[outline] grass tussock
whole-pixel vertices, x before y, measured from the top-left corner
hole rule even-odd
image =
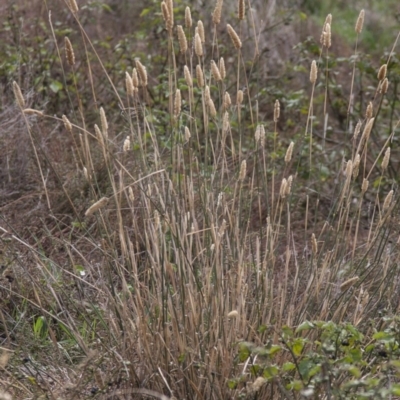
[[[20,130],[32,148],[31,168],[37,179],[35,189],[1,205],[4,215],[0,220],[2,272],[0,283],[0,352],[0,398],[80,398],[238,399],[363,398],[396,395],[399,389],[398,340],[399,277],[398,212],[395,142],[399,121],[395,122],[395,95],[391,90],[392,52],[368,83],[368,106],[362,96],[357,43],[361,40],[365,14],[362,10],[354,27],[358,39],[350,61],[344,117],[337,114],[334,21],[329,14],[322,29],[318,50],[306,57],[298,81],[305,85],[301,113],[292,120],[290,94],[261,98],[263,69],[257,15],[249,10],[245,1],[238,1],[236,14],[224,14],[225,3],[217,1],[211,18],[193,22],[190,8],[176,8],[171,0],[161,2],[154,14],[160,18],[159,47],[167,49],[162,62],[151,57],[135,58],[127,68],[111,76],[111,66],[101,58],[85,27],[86,13],[72,0],[62,3],[69,10],[70,36],[58,37],[50,20],[50,30],[61,69],[66,105],[56,115],[35,107],[30,92],[15,81],[10,86],[15,99],[12,112],[24,126]],[[27,210],[35,214],[35,230],[13,225],[10,211]],[[87,89],[82,97],[80,79]]]

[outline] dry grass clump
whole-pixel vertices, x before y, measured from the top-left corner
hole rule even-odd
[[[309,81],[309,107],[301,123],[301,135],[283,139],[284,102],[275,98],[271,103],[270,121],[262,119],[251,81],[252,75],[240,50],[244,44],[257,47],[257,37],[244,41],[243,31],[228,24],[224,35],[210,39],[201,20],[194,28],[189,7],[179,17],[186,25],[174,27],[174,4],[171,0],[161,2],[169,51],[167,73],[160,77],[168,91],[165,101],[151,103],[153,81],[150,62],[136,59],[127,71],[121,71],[121,87],[115,86],[104,68],[109,87],[122,110],[131,110],[123,134],[117,134],[106,103],[98,109],[95,125],[86,123],[82,99],[78,98],[70,115],[53,116],[27,107],[18,83],[13,82],[12,88],[33,149],[41,182],[41,195],[51,222],[44,221],[40,232],[27,242],[8,226],[2,227],[0,234],[8,235],[16,250],[12,262],[21,267],[27,259],[36,266],[10,292],[19,311],[26,305],[32,316],[33,336],[38,343],[55,353],[61,364],[50,371],[56,377],[52,384],[22,368],[31,383],[21,387],[12,375],[7,390],[30,397],[46,393],[55,398],[85,398],[92,395],[201,399],[242,398],[284,398],[286,391],[281,383],[256,373],[250,356],[244,360],[237,356],[237,343],[252,342],[256,346],[277,345],[283,326],[297,327],[307,319],[338,322],[350,321],[358,327],[376,317],[381,307],[396,308],[398,249],[393,244],[398,203],[396,191],[382,184],[390,166],[392,132],[377,155],[372,145],[373,128],[379,117],[373,107],[387,91],[385,84],[388,62],[379,69],[376,95],[363,120],[357,123],[351,143],[342,149],[343,161],[327,183],[318,182],[322,169],[335,167],[324,139],[313,135],[316,118],[327,120],[330,111],[326,101],[330,70],[328,65],[332,16],[328,16],[323,29],[320,59],[312,61]],[[48,183],[46,169],[58,170],[46,156],[30,118],[38,118],[62,128],[71,138],[71,147],[59,151],[73,151],[76,181],[84,204],[77,205],[67,180],[57,188],[73,211],[67,221],[57,215],[58,203]],[[71,0],[68,4],[84,38],[89,39],[80,21],[77,4]],[[222,20],[223,1],[217,1],[212,20],[215,26]],[[76,63],[70,40],[64,38],[68,65]],[[246,19],[244,1],[238,1],[238,20]],[[13,313],[0,312],[2,322],[13,321]],[[155,123],[165,109],[163,133]],[[229,386],[228,380],[240,376],[241,385]],[[360,117],[349,113],[349,127]],[[281,354],[278,363],[289,361],[289,354]],[[225,43],[224,54],[216,53],[220,43]],[[356,30],[360,35],[363,22],[357,21]],[[55,247],[63,256],[53,257]],[[195,40],[188,50],[187,38]],[[11,343],[10,334],[6,332],[6,343]],[[367,185],[374,181],[373,192]]]

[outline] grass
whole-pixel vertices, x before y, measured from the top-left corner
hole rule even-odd
[[[16,76],[6,95],[16,100],[2,112],[7,123],[2,145],[7,151],[0,232],[2,245],[0,333],[2,398],[148,398],[205,399],[396,398],[399,394],[399,299],[398,202],[396,176],[397,90],[395,53],[386,59],[387,69],[385,77],[365,62],[357,47],[363,36],[360,28],[353,57],[339,61],[330,45],[329,25],[324,25],[322,44],[318,37],[301,45],[298,64],[293,86],[302,85],[303,92],[279,88],[285,81],[263,87],[264,70],[257,16],[247,8],[220,18],[199,14],[202,24],[190,19],[184,5],[167,1],[153,10],[159,42],[121,71],[101,56],[101,45],[92,41],[85,25],[93,10],[76,9],[73,1],[63,3],[71,27],[66,40],[49,18],[49,33],[61,75],[53,88],[51,113]],[[18,150],[29,157],[21,168],[24,179],[17,185]],[[381,89],[387,75],[389,90]]]

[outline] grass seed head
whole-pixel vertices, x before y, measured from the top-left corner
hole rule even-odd
[[[388,147],[385,152],[385,153],[381,166],[383,171],[385,171],[387,168],[389,163],[390,157],[391,149],[392,148]]]
[[[189,87],[193,87],[193,82],[191,74],[188,67],[185,64],[184,69],[184,75],[186,83]]]
[[[326,25],[329,24],[331,25],[332,23],[332,14],[328,14],[323,25],[322,31],[320,39],[320,43],[323,45],[324,45],[325,35]]]
[[[291,175],[290,175],[287,180],[287,182],[286,195],[290,195],[291,191],[292,184],[293,180],[293,176]]]
[[[140,85],[144,87],[147,86],[148,82],[147,72],[145,67],[143,65],[139,60],[136,60],[136,65],[138,76],[140,81]]]
[[[237,95],[237,104],[240,105],[243,103],[243,97],[244,95],[242,90],[238,90]]]
[[[382,94],[386,94],[388,89],[389,82],[387,76],[382,82],[380,86],[380,93]]]
[[[221,57],[219,63],[219,69],[222,80],[224,80],[226,76],[226,72],[224,59],[225,58]]]
[[[329,49],[331,46],[331,25],[330,23],[326,23],[324,34],[324,40],[323,45],[327,48]]]
[[[198,57],[202,57],[203,55],[203,48],[200,36],[198,32],[195,35],[194,40],[194,44],[195,52]]]
[[[225,109],[230,108],[228,107],[232,104],[230,94],[227,92],[225,92],[224,95],[224,107]]]
[[[381,81],[385,79],[386,78],[387,70],[387,64],[383,64],[380,68],[377,75],[378,80]]]
[[[280,105],[279,100],[276,100],[274,106],[274,122],[277,123],[279,119],[280,115]]]
[[[100,116],[102,131],[104,138],[107,138],[108,136],[108,124],[104,109],[102,108],[104,107],[100,107]]]
[[[244,0],[238,0],[238,19],[240,20],[244,20],[245,18],[245,4]]]
[[[75,63],[75,56],[73,48],[71,43],[68,37],[65,37],[65,50],[67,63],[71,66],[73,66]]]
[[[211,71],[213,76],[216,82],[217,81],[221,81],[222,79],[220,72],[220,71],[214,60],[211,60]]]
[[[174,13],[173,0],[166,0],[166,3],[170,17],[170,21],[171,27],[172,28],[174,24]]]
[[[239,312],[237,310],[234,310],[230,311],[227,315],[228,318],[237,318],[239,316]]]
[[[123,152],[125,153],[130,150],[131,145],[130,136],[127,136],[125,140],[124,139],[123,148]]]
[[[139,80],[137,70],[136,68],[133,68],[132,73],[132,80],[133,86],[137,89],[139,86]]]
[[[235,48],[238,50],[242,47],[242,43],[239,37],[236,32],[230,24],[227,24],[227,27],[228,33],[230,37]]]
[[[22,108],[26,107],[25,106],[25,101],[20,88],[17,82],[15,81],[13,81],[13,92],[18,105]]]
[[[357,154],[354,160],[353,165],[353,179],[356,179],[359,173],[360,159],[361,161],[360,154]]]
[[[191,28],[192,26],[192,20],[190,8],[187,6],[185,9],[185,24],[186,28]]]
[[[223,0],[217,0],[217,3],[212,15],[212,19],[214,24],[216,24],[216,25],[220,23],[221,17],[222,12]]]
[[[370,101],[367,107],[365,117],[367,118],[365,119],[370,119],[372,117],[373,113],[373,103]]]
[[[359,34],[361,33],[363,28],[364,20],[365,13],[363,9],[360,12],[356,22],[355,29],[356,33]]]
[[[77,13],[79,10],[76,0],[69,0],[69,4],[70,8],[73,13]]]
[[[132,78],[128,72],[126,72],[126,77],[125,81],[126,85],[127,95],[132,97],[134,93],[135,89],[133,83]]]
[[[29,108],[27,108],[23,110],[23,113],[27,115],[31,115],[44,116],[44,113],[41,111],[35,109]]]
[[[353,286],[359,279],[359,277],[357,276],[354,277],[349,279],[344,282],[340,285],[340,289],[342,292],[345,291]]]
[[[287,185],[288,187],[287,179],[285,178],[283,178],[281,183],[280,190],[280,196],[283,200],[286,197],[287,193]]]
[[[289,145],[286,152],[285,159],[284,159],[286,164],[287,164],[291,161],[292,157],[293,150],[294,144],[293,140]]]
[[[199,88],[204,87],[204,75],[201,66],[198,64],[196,67],[196,75],[197,83]]]
[[[185,128],[185,140],[186,142],[190,140],[191,134],[189,129],[186,125]]]
[[[317,75],[318,71],[317,65],[315,60],[313,60],[311,65],[310,74],[310,81],[313,85],[315,83],[317,79]]]
[[[247,164],[246,160],[242,160],[240,168],[239,177],[239,181],[243,181],[245,179],[247,170]]]
[[[209,97],[208,103],[209,111],[212,118],[216,117],[217,112],[215,106],[215,105],[212,99],[210,98]]]
[[[318,245],[315,234],[313,233],[312,232],[311,241],[312,251],[314,255],[317,254],[318,250]]]
[[[223,123],[222,125],[223,129],[223,133],[226,133],[229,129],[230,125],[229,114],[227,111],[225,111],[223,117]]]
[[[368,180],[364,178],[363,181],[361,189],[362,190],[362,194],[365,194],[368,189],[369,183],[369,181]]]
[[[252,393],[254,393],[258,392],[267,381],[267,379],[263,377],[259,377],[250,385],[250,389]]]
[[[360,119],[356,125],[353,136],[353,140],[356,141],[361,130],[362,122],[361,123]]]
[[[175,118],[179,117],[179,116],[181,112],[181,93],[179,89],[177,89],[175,94],[174,107],[174,116]]]
[[[200,20],[199,20],[197,25],[198,31],[202,44],[206,43],[205,42],[205,32],[203,22]]]
[[[72,125],[70,121],[69,120],[65,114],[64,116],[63,114],[62,119],[64,123],[64,125],[67,131],[72,132]]]
[[[383,207],[383,211],[386,211],[390,206],[392,202],[393,198],[394,191],[392,189],[387,195],[384,201]]]
[[[105,197],[103,197],[95,203],[85,212],[85,216],[89,216],[98,210],[102,208],[108,204],[109,198]]]
[[[179,45],[180,47],[180,51],[181,53],[185,53],[186,52],[188,48],[186,36],[182,26],[178,24],[177,28]]]

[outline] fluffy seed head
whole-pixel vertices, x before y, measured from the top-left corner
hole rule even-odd
[[[222,123],[223,129],[223,133],[226,133],[229,129],[230,125],[229,118],[229,114],[226,110],[223,116],[223,125]]]
[[[174,15],[173,4],[173,0],[166,0],[166,3],[170,17],[170,21],[171,27],[172,28],[174,24]]]
[[[100,107],[100,116],[102,131],[104,138],[107,138],[108,136],[108,124],[104,109],[102,108],[104,107]]]
[[[123,144],[123,152],[125,153],[130,150],[131,145],[130,138],[131,137],[127,136]]]
[[[212,15],[212,19],[214,24],[218,24],[220,23],[222,10],[223,0],[217,0],[217,2],[216,6]]]
[[[231,98],[228,92],[225,92],[224,97],[224,108],[227,109],[231,104]]]
[[[233,310],[227,314],[227,317],[230,318],[236,318],[240,315],[239,314],[237,310]]]
[[[106,197],[102,197],[101,199],[96,202],[85,212],[85,216],[88,216],[92,214],[98,210],[104,207],[108,203],[109,199]]]
[[[386,94],[386,91],[387,93],[389,83],[388,78],[385,78],[382,82],[381,84],[380,91],[381,94]]]
[[[221,57],[219,63],[219,69],[222,80],[225,79],[226,75],[226,72],[225,65],[223,57]]]
[[[242,90],[238,90],[237,95],[237,103],[238,105],[242,104],[243,100],[243,92]]]
[[[293,177],[294,176],[290,175],[287,180],[287,182],[286,195],[290,195],[293,179]]]
[[[357,34],[360,34],[362,30],[364,22],[364,18],[365,14],[364,9],[362,9],[359,14],[355,27],[355,30]]]
[[[260,128],[260,143],[261,147],[264,147],[266,134],[265,132],[265,128],[264,125],[261,125]]]
[[[238,19],[240,20],[244,20],[245,16],[245,4],[244,0],[238,0]]]
[[[204,96],[206,104],[208,104],[208,103],[211,98],[210,93],[210,89],[208,85],[206,85],[204,92]]]
[[[183,27],[180,25],[178,25],[177,28],[179,45],[180,47],[180,51],[181,53],[185,53],[186,52],[188,48],[186,36],[184,32]]]
[[[218,67],[214,61],[213,59],[211,62],[211,71],[213,76],[216,82],[217,81],[221,81],[222,79],[220,72]]]
[[[63,114],[62,119],[64,123],[64,125],[67,131],[72,132],[72,125],[68,118],[64,115]]]
[[[284,159],[286,164],[290,162],[292,158],[292,155],[294,146],[294,142],[291,142],[287,149],[285,157],[285,159]]]
[[[188,141],[190,140],[191,134],[189,129],[186,125],[185,128],[185,140]]]
[[[126,78],[125,80],[127,93],[129,96],[133,96],[134,92],[134,88],[132,78],[128,72],[126,72]]]
[[[385,79],[387,72],[387,64],[383,64],[380,68],[377,75],[378,80],[381,81]]]
[[[318,71],[317,65],[315,60],[313,60],[311,65],[310,74],[310,82],[314,84],[315,83],[317,79],[317,75]]]
[[[145,67],[143,65],[139,60],[136,60],[136,65],[137,71],[141,86],[147,86],[148,82],[147,72]]]
[[[241,163],[241,165],[239,175],[239,181],[243,181],[245,178],[247,170],[247,164],[246,160],[243,160]]]
[[[359,279],[359,277],[357,276],[354,277],[349,279],[344,282],[340,285],[340,289],[342,292],[345,291],[354,285]]]
[[[176,118],[180,115],[181,109],[181,93],[179,89],[177,89],[175,94],[174,107],[174,117]]]
[[[167,31],[172,29],[171,17],[169,13],[168,7],[165,1],[162,1],[161,5],[161,9],[163,17]]]
[[[73,13],[77,13],[79,10],[78,6],[76,2],[76,0],[69,0],[69,4],[70,8]]]
[[[203,22],[200,20],[199,20],[197,25],[198,31],[199,37],[200,35],[201,43],[204,44],[205,42],[205,32]]]
[[[196,75],[198,87],[204,87],[204,75],[201,66],[198,64],[196,67]]]
[[[328,14],[325,21],[323,26],[321,35],[320,39],[320,43],[323,45],[324,45],[325,31],[326,25],[329,24],[331,25],[332,23],[332,14]]]
[[[44,113],[41,111],[35,109],[29,108],[27,108],[23,110],[23,113],[27,115],[33,115],[44,116]]]
[[[211,117],[215,117],[217,113],[215,106],[215,105],[212,99],[210,98],[208,101],[209,112],[211,116]]]
[[[363,181],[362,186],[361,190],[362,188],[362,194],[363,194],[368,190],[369,182],[368,180],[364,178]]]
[[[348,160],[347,164],[346,162],[346,167],[345,174],[346,178],[350,179],[351,175],[352,177],[353,169],[353,164],[352,160]]]
[[[195,52],[198,57],[202,57],[203,55],[203,48],[200,36],[198,32],[195,35],[194,40],[194,44]]]
[[[367,142],[369,138],[374,122],[374,118],[370,118],[366,124],[362,135],[362,139],[360,140]]]
[[[312,252],[315,254],[318,252],[318,245],[315,234],[313,232],[311,239]]]
[[[359,173],[360,159],[361,161],[360,154],[357,154],[354,160],[353,165],[353,178],[356,179]]]
[[[186,28],[191,28],[192,24],[192,20],[190,8],[187,6],[185,10],[185,24]]]
[[[13,88],[14,96],[16,100],[18,105],[22,108],[26,107],[25,106],[25,101],[20,88],[17,82],[15,81],[13,81]]]
[[[257,144],[258,143],[260,139],[261,131],[260,124],[258,124],[256,128],[255,134],[254,138],[255,136],[255,140]]]
[[[186,84],[190,87],[194,86],[193,85],[193,81],[189,69],[185,64],[184,69],[184,73]]]
[[[391,150],[390,147],[388,147],[385,152],[385,153],[381,166],[383,171],[385,171],[387,168],[389,163]]]
[[[132,80],[133,86],[135,87],[136,91],[139,85],[139,80],[137,70],[136,68],[133,68],[132,75]]]
[[[331,46],[331,24],[329,23],[327,23],[325,27],[324,37],[324,41],[323,45],[328,48],[332,47]]]
[[[279,100],[276,100],[274,106],[274,122],[277,123],[279,119],[280,115],[280,105]]]
[[[359,120],[355,128],[353,136],[353,137],[354,142],[357,138],[361,130],[362,122]]]
[[[286,196],[287,192],[287,188],[288,184],[286,178],[283,178],[282,182],[281,183],[280,192],[280,196],[283,200]]]
[[[395,191],[391,190],[386,197],[384,201],[383,207],[383,211],[387,210],[391,204],[392,202],[394,192]]]
[[[75,63],[75,56],[73,48],[71,43],[68,37],[65,37],[65,50],[67,62],[70,66],[73,66]]]
[[[235,31],[230,24],[227,24],[227,27],[228,33],[230,37],[235,48],[238,50],[242,47],[242,43],[239,37]]]
[[[266,379],[262,377],[258,377],[251,385],[251,391],[255,393],[256,392],[258,392],[261,388],[267,381]]]

